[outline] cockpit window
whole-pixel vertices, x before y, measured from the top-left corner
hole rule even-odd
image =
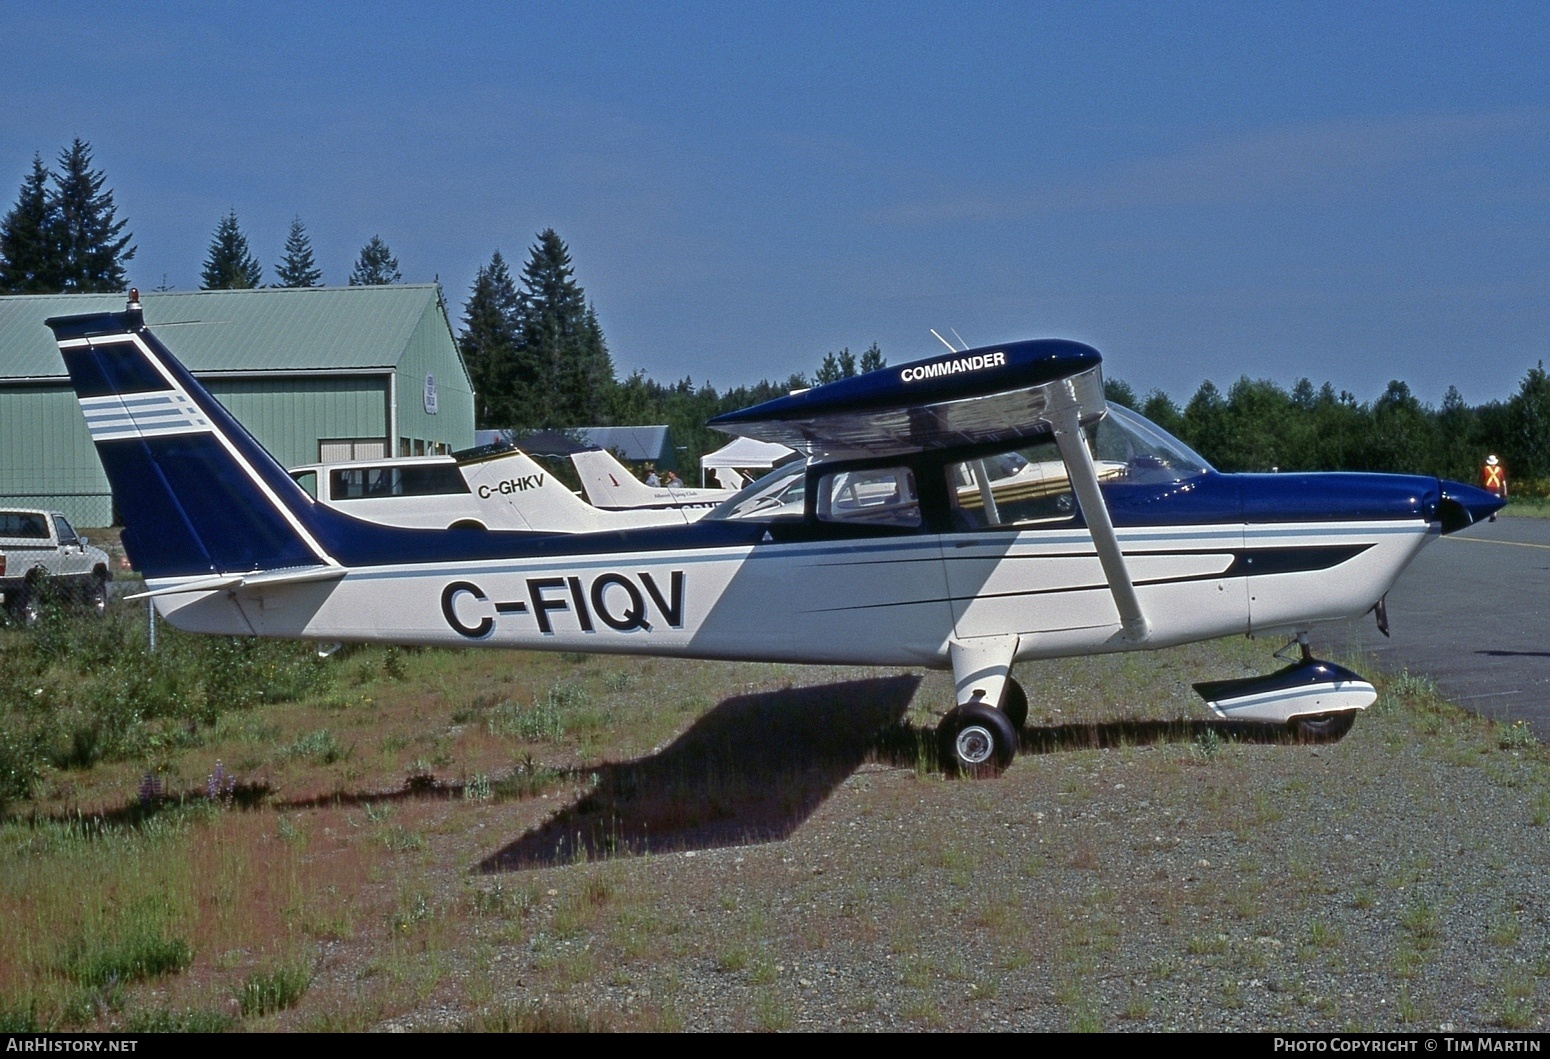
[[[1212,470],[1208,462],[1183,443],[1141,415],[1121,406],[1111,404],[1105,417],[1098,423],[1091,440],[1095,461],[1124,464],[1123,480],[1135,482],[1163,482],[1180,481],[1199,476]]]
[[[1054,441],[1043,441],[1004,452],[946,465],[952,527],[962,530],[1066,521],[1074,517],[1076,506],[1066,469]]]
[[[889,466],[837,471],[822,475],[819,480],[817,494],[817,516],[820,521],[899,527],[917,527],[921,525],[920,505],[913,472],[906,466]]]
[[[470,490],[457,465],[450,461],[444,464],[385,465],[376,467],[349,467],[333,469],[329,473],[330,496],[334,501],[375,498],[467,494]]]
[[[951,526],[957,530],[1058,523],[1075,519],[1077,505],[1066,467],[1053,439],[946,465]],[[1099,485],[1169,483],[1194,478],[1211,470],[1199,455],[1140,415],[1112,404],[1107,415],[1087,432]]]
[[[806,461],[795,459],[756,480],[705,515],[706,520],[723,519],[801,519],[804,513]]]

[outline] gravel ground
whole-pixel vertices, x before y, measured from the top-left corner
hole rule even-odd
[[[1142,727],[1099,709],[1080,715],[1035,707],[1022,755],[998,781],[946,781],[903,752],[805,743],[834,719],[790,708],[792,696],[817,695],[881,717],[945,694],[943,679],[865,677],[847,686],[764,692],[718,706],[673,744],[580,788],[518,802],[428,802],[419,818],[429,843],[376,883],[379,899],[412,909],[391,952],[367,932],[323,944],[313,987],[302,1006],[276,1017],[275,1028],[453,1029],[457,1028],[1417,1031],[1550,1029],[1550,758],[1542,746],[1441,705],[1418,681],[1399,681],[1341,743],[1313,746],[1258,739],[1197,722]],[[1086,668],[1075,664],[1059,678],[1071,698],[1095,694]],[[1203,716],[1164,701],[1151,716]]]

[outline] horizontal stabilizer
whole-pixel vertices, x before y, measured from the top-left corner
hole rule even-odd
[[[1275,722],[1284,722],[1296,717],[1326,714],[1364,709],[1376,702],[1377,694],[1372,684],[1352,671],[1333,663],[1311,658],[1288,666],[1270,675],[1240,679],[1197,683],[1192,686],[1216,715],[1230,719]]]
[[[302,568],[265,571],[260,573],[202,578],[124,597],[131,600],[211,591],[261,588],[336,580],[343,578],[347,570],[339,566],[320,565]]]

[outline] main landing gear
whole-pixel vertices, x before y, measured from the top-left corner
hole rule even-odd
[[[991,778],[999,775],[1013,762],[1019,743],[1019,733],[1027,717],[1028,705],[1025,691],[1014,681],[1008,679],[1004,698],[1000,709],[979,701],[972,701],[956,707],[943,717],[937,728],[938,757],[945,773],[972,778]]]
[[[1019,642],[1015,635],[979,638],[950,644],[957,705],[944,716],[936,731],[939,764],[948,775],[984,778],[997,776],[1011,764],[1018,750],[1020,732],[1028,717],[1028,699],[1022,687],[1010,677],[1010,668]]]

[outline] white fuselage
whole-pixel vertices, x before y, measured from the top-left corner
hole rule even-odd
[[[1016,660],[1160,647],[1224,636],[1275,632],[1360,616],[1376,604],[1436,529],[1417,520],[1161,527],[1118,531],[1151,632],[1141,643],[1125,637],[1090,535],[1080,528],[797,542],[556,557],[353,568],[338,581],[160,596],[157,605],[174,624],[192,631],[314,639],[584,651],[814,663],[949,666],[949,642],[1016,634]],[[1313,545],[1366,545],[1334,570],[1223,576],[1244,549]]]

